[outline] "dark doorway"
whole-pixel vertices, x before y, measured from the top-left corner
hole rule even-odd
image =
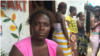
[[[55,13],[55,1],[44,1],[44,9],[45,7],[48,11],[49,9],[54,15]]]
[[[53,4],[53,1],[44,1],[44,5],[45,5],[45,7],[47,10],[49,10],[55,14],[54,9],[52,8],[56,6]],[[52,39],[52,34],[53,34],[53,28],[51,28],[48,37],[47,37],[48,39]],[[53,5],[54,5],[54,6]],[[53,6],[53,7],[52,6]]]
[[[55,1],[42,1],[43,2],[43,7],[48,10],[49,10],[55,14]],[[31,12],[35,10],[36,7],[35,6],[37,3],[38,6],[42,6],[38,4],[41,2],[41,1],[29,1],[29,9],[30,13],[29,14],[31,14]],[[34,2],[36,3],[35,5]]]
[[[51,11],[52,13],[52,1],[44,1],[44,6],[46,9]]]

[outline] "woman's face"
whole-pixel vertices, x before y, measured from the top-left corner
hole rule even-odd
[[[63,7],[63,12],[61,13],[65,14],[66,14],[67,5],[64,9]]]
[[[32,30],[32,34],[34,38],[38,40],[42,40],[46,38],[48,36],[50,29],[50,21],[47,15],[43,14],[37,14],[34,19],[33,22],[32,27],[31,25]]]
[[[80,17],[82,20],[85,19],[85,15],[82,13],[80,16]]]
[[[95,16],[99,16],[100,15],[100,11],[98,10],[97,10],[94,12]]]
[[[77,13],[77,10],[75,9],[73,12],[74,17]]]

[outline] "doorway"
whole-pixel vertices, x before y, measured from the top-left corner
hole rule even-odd
[[[50,10],[54,15],[55,13],[55,1],[42,1],[43,2],[43,5],[45,9]],[[33,1],[29,1],[29,12],[30,10],[29,15],[30,13],[30,12],[34,11],[35,7],[36,4],[39,6],[42,6],[38,4],[40,3],[38,2],[42,2],[40,1]],[[34,4],[34,2],[35,2],[37,3],[35,4]]]

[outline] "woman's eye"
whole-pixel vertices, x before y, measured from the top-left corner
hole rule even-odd
[[[49,24],[48,23],[44,23],[44,26],[49,26]]]
[[[38,26],[39,24],[39,22],[36,22],[35,25]]]

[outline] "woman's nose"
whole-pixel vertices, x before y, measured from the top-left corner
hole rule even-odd
[[[42,23],[40,26],[41,31],[42,30],[44,29],[44,25]]]

